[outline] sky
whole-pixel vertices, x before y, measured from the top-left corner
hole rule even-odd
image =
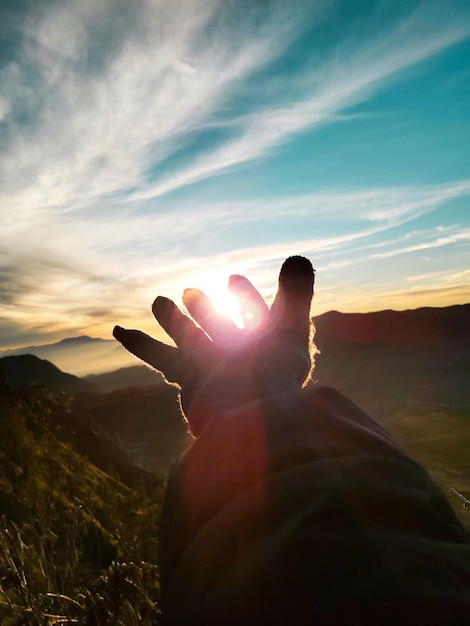
[[[332,310],[358,312],[470,303],[470,5],[467,0],[308,0],[37,0],[0,0],[0,348],[44,344],[79,335],[110,338],[114,324],[140,328],[160,337],[149,307],[159,293],[179,301],[184,288],[197,285],[213,295],[225,290],[228,275],[239,272],[250,278],[268,300],[272,299],[282,259],[294,254],[308,255],[317,271],[313,316]]]

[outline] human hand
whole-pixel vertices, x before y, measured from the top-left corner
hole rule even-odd
[[[158,322],[173,339],[178,347],[173,347],[156,340],[141,331],[114,327],[113,336],[130,352],[164,374],[169,382],[177,383],[181,389],[181,405],[195,437],[213,417],[221,416],[238,407],[261,398],[275,395],[300,387],[308,381],[313,367],[312,328],[310,317],[310,305],[313,294],[314,270],[309,260],[298,255],[286,259],[281,268],[277,295],[270,309],[254,286],[244,276],[234,275],[229,278],[229,289],[237,297],[245,328],[240,329],[230,320],[217,312],[208,297],[199,289],[186,289],[182,301],[198,326],[169,299],[159,296],[153,304],[152,311]]]

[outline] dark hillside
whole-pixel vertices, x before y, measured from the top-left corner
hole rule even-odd
[[[44,387],[54,396],[64,393],[74,394],[94,390],[93,384],[77,377],[63,372],[47,360],[43,360],[30,354],[16,356],[8,356],[0,359],[0,370],[3,371],[6,382],[12,387],[19,389],[24,389],[34,385],[38,385]]]
[[[419,403],[457,407],[465,406],[468,401],[468,383],[470,372],[470,304],[440,309],[422,309],[400,312],[386,311],[368,314],[344,314],[333,312],[320,316],[315,321],[317,346],[322,354],[318,355],[314,378],[321,384],[335,386],[370,410],[379,417],[404,404]]]
[[[391,344],[420,345],[432,345],[451,342],[470,342],[470,304],[439,308],[423,308],[405,311],[396,311],[388,310],[371,313],[352,313],[346,314],[333,311],[318,316],[315,320],[318,336],[325,340],[332,339],[339,341],[386,345]]]
[[[127,624],[129,612],[138,617],[145,603],[147,619],[138,623],[158,624],[158,573],[156,568],[158,524],[163,488],[160,479],[131,465],[122,453],[112,450],[110,443],[65,418],[61,405],[40,395],[37,389],[25,391],[14,390],[0,378],[0,622],[10,625],[64,623],[103,624],[110,623]]]
[[[190,444],[191,439],[180,411],[175,387],[165,384],[158,384],[152,387],[133,387],[119,390],[104,394],[81,394],[73,398],[71,409],[76,418],[98,431],[117,439],[135,462],[154,471],[166,471],[171,464],[184,450]]]
[[[153,496],[162,490],[162,482],[160,478],[134,465],[127,456],[106,438],[93,432],[84,425],[71,419],[69,409],[61,403],[44,398],[37,390],[19,391],[11,388],[0,378],[0,492],[4,503],[8,501],[22,503],[19,507],[26,516],[44,502],[53,507],[66,504],[67,499],[86,498],[92,493],[108,490],[110,500],[117,491],[129,493],[135,488],[143,489]],[[9,516],[9,507],[2,507],[1,513]],[[21,514],[17,521],[23,521]]]
[[[64,411],[59,406],[56,413],[49,421],[50,430],[55,434],[58,440],[71,446],[78,453],[82,455],[96,467],[109,474],[131,488],[138,486],[146,489],[151,493],[162,485],[162,480],[152,473],[136,465],[127,454],[108,437],[91,429],[83,423],[77,420],[76,416],[68,410]]]
[[[97,391],[104,392],[109,392],[122,389],[129,387],[146,386],[153,386],[164,382],[163,376],[157,372],[144,365],[136,365],[123,368],[107,373],[90,375],[86,376],[84,380],[92,384]]]

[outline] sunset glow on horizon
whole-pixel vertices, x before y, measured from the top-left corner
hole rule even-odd
[[[270,302],[276,290],[278,271],[285,257],[301,253],[310,258],[317,271],[312,315],[332,310],[358,312],[470,303],[470,5],[465,0],[434,0],[413,2],[276,0],[177,0],[17,2],[2,2],[0,18],[0,349],[47,343],[82,334],[109,339],[114,324],[139,328],[162,338],[149,308],[157,295],[166,295],[180,304],[184,288],[197,287],[220,299],[216,305],[228,312],[227,284],[230,273],[246,275]]]

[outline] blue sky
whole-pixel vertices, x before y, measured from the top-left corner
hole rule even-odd
[[[470,6],[466,0],[420,1],[148,0],[2,1],[0,18],[0,347],[46,343],[79,333],[108,338],[115,322],[157,333],[148,307],[158,293],[178,300],[184,287],[201,286],[213,295],[233,272],[247,274],[268,299],[272,296],[280,263],[289,254],[306,254],[318,270],[313,315],[334,309],[346,312],[412,308],[470,302]]]

